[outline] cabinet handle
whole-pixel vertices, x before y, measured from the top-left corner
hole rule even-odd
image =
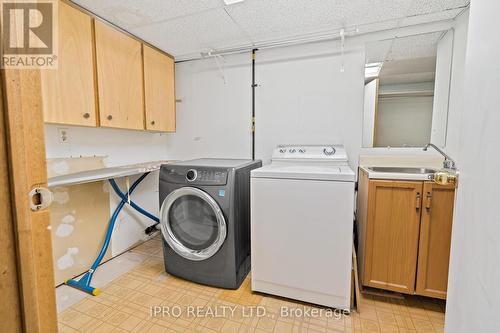
[[[417,210],[420,209],[421,205],[421,196],[420,192],[417,192],[416,197],[416,208]]]
[[[109,115],[108,114],[107,119],[111,121],[113,117],[111,116],[113,115]]]
[[[153,121],[155,120],[151,121],[151,125],[154,126],[155,125],[155,121]]]
[[[83,118],[88,119],[90,116],[90,114],[88,113],[84,113],[83,116]]]
[[[431,207],[432,198],[432,194],[431,192],[427,192],[426,198],[427,200],[426,205],[426,209],[428,209],[428,211]]]

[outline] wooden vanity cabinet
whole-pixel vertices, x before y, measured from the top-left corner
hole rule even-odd
[[[446,291],[455,187],[438,185],[432,182],[369,179],[367,174],[361,169],[358,190],[357,220],[358,234],[358,247],[361,283],[365,286],[394,291],[409,294],[416,294],[446,299]]]
[[[93,48],[94,44],[93,37],[92,18],[78,10],[63,2],[59,2],[59,43],[58,68],[51,70],[41,70],[41,83],[44,118],[45,122],[63,124],[86,126],[97,126],[97,108],[95,90],[94,59]]]

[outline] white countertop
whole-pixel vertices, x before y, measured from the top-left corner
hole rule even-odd
[[[408,173],[386,172],[376,172],[369,169],[369,166],[360,166],[360,170],[361,169],[367,173],[370,179],[375,179],[398,180],[406,180],[421,181],[425,181],[429,180],[428,174],[416,174]]]

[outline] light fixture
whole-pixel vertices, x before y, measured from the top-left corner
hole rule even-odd
[[[383,62],[377,62],[375,63],[370,63],[365,65],[365,78],[374,78],[378,77],[382,68],[383,64]]]
[[[226,6],[232,5],[238,3],[245,1],[243,0],[223,0]]]

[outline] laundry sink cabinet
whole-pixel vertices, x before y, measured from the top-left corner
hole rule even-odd
[[[359,178],[357,212],[358,248],[360,278],[363,286],[371,287],[409,294],[415,294],[444,299],[446,298],[455,188],[453,185],[443,186],[427,181],[390,180],[370,179],[366,171],[360,169]]]

